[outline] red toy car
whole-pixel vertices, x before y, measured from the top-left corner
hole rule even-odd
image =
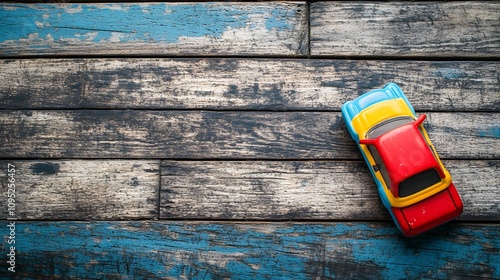
[[[417,118],[412,106],[396,84],[391,83],[382,89],[370,91],[353,101],[346,102],[342,107],[342,113],[351,136],[358,145],[377,185],[379,193],[384,205],[388,209],[399,228],[405,236],[413,236],[429,230],[450,220],[460,215],[463,210],[463,205],[449,174],[440,160],[422,124],[425,119],[424,113]]]

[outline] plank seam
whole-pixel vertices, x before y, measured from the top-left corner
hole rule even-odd
[[[302,59],[309,60],[343,60],[384,61],[388,60],[407,61],[445,61],[449,62],[472,61],[489,61],[493,62],[500,61],[500,56],[483,56],[479,57],[471,56],[388,56],[368,56],[322,55],[310,55],[306,54],[296,55],[217,55],[172,55],[167,54],[163,55],[159,54],[150,55],[146,54],[127,54],[121,55],[117,54],[95,55],[90,54],[72,55],[11,55],[13,56],[0,55],[0,60],[6,60],[51,59],[125,59],[129,58],[165,59],[240,59],[289,59],[298,60]]]
[[[311,59],[311,4],[310,2],[312,1],[307,1],[306,4],[306,13],[307,27],[308,31],[307,32],[308,36],[307,45],[307,58],[310,59]]]
[[[225,161],[229,162],[242,161],[260,161],[264,162],[268,161],[285,162],[301,161],[302,162],[337,162],[341,161],[356,162],[363,162],[362,158],[357,159],[347,158],[290,158],[257,158],[259,157],[251,158],[202,158],[204,157],[196,158],[187,158],[183,157],[175,158],[149,157],[145,158],[141,157],[87,157],[89,158],[81,157],[46,157],[42,158],[38,157],[4,157],[0,156],[0,160],[5,161],[11,160],[32,161],[40,160],[41,161],[51,161],[86,160],[92,161],[109,160],[148,160],[171,161],[184,161],[188,162],[205,161],[219,161],[223,162]],[[499,161],[500,158],[490,158],[472,157],[468,158],[464,157],[455,157],[451,158],[447,157],[440,157],[441,160],[454,161]]]
[[[158,171],[157,176],[158,174],[156,190],[157,190],[157,207],[156,211],[157,211],[156,215],[155,220],[160,220],[161,218],[161,197],[162,179],[161,173],[162,165],[162,161],[160,160],[157,161],[158,165]]]
[[[95,161],[114,161],[118,160],[145,161],[149,160],[150,161],[171,161],[196,162],[202,161],[233,162],[250,162],[254,161],[271,162],[297,162],[295,161],[305,162],[364,162],[362,158],[357,159],[347,158],[344,159],[340,158],[335,159],[327,158],[315,158],[311,159],[297,158],[286,158],[288,159],[278,158],[275,159],[271,158],[218,158],[167,158],[134,158],[130,157],[116,158],[105,158],[107,157],[93,158],[76,157],[68,158],[46,158],[32,157],[30,158],[12,157],[0,158],[1,161],[17,160],[22,161],[70,161],[74,160]],[[440,157],[440,159],[451,161],[500,161],[500,159],[480,158],[446,158]]]
[[[19,219],[15,222],[26,223],[34,223],[39,222],[43,223],[52,222],[82,222],[87,223],[126,222],[155,222],[166,223],[170,222],[205,223],[216,223],[239,224],[286,224],[290,223],[297,224],[324,224],[347,223],[364,223],[368,222],[393,224],[394,222],[390,219],[341,219],[323,219],[325,220],[317,219],[212,219],[168,218],[153,219],[129,218],[121,220],[119,219],[101,219],[97,220],[83,219]],[[500,226],[500,222],[491,220],[452,220],[446,224],[457,225],[496,225]],[[0,219],[3,221],[8,221],[5,219]]]
[[[111,107],[107,108],[97,107],[87,107],[77,108],[45,107],[41,108],[37,107],[27,107],[11,108],[5,107],[7,108],[0,108],[0,112],[19,111],[37,111],[41,112],[48,111],[112,111],[116,112],[123,111],[132,111],[155,112],[167,112],[171,111],[176,112],[222,112],[233,113],[237,112],[254,113],[295,113],[299,112],[308,113],[340,113],[340,110],[329,110],[313,109],[309,110],[303,109],[283,109],[279,110],[265,109],[246,109],[242,108],[234,109],[200,108],[147,108],[149,107],[141,108],[121,108]],[[488,113],[500,113],[500,108],[489,110],[447,110],[449,111],[441,110],[414,110],[418,113],[444,113],[448,114],[463,113],[481,114]]]

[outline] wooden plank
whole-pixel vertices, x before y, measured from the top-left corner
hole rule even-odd
[[[358,279],[475,278],[500,278],[499,233],[499,225],[458,224],[446,225],[428,234],[412,239],[403,238],[394,225],[386,223],[216,223],[190,222],[17,222],[16,227],[16,273],[11,275],[22,278],[92,279],[96,278],[129,279],[157,278],[168,279],[311,279],[322,278]],[[1,261],[0,274],[8,277],[8,262]],[[6,253],[7,242],[1,242],[0,247]],[[7,230],[6,221],[1,221],[0,225]]]
[[[0,56],[79,55],[83,54],[110,55],[205,55],[212,56],[216,55],[303,56],[307,54],[308,30],[305,2],[275,3],[234,3],[230,5],[214,2],[212,3],[146,3],[44,4],[23,4],[1,3],[0,8],[0,28],[5,31],[0,34]]]
[[[0,175],[2,186],[1,195],[6,198],[8,186],[7,165],[11,164],[15,165],[15,196],[16,203],[13,217],[20,219],[67,220],[92,220],[157,218],[158,201],[159,162],[152,160],[131,160],[127,161],[115,160],[57,160],[53,161],[37,160],[24,161],[13,160],[9,161],[0,161],[3,171]],[[6,211],[2,211],[0,215],[1,219],[12,218]],[[7,209],[7,198],[3,208]]]
[[[500,57],[500,5],[498,1],[489,2],[485,1],[462,1],[458,2],[423,2],[419,3],[407,2],[373,3],[311,2],[311,56],[331,55],[338,56],[374,56],[447,57]]]
[[[83,76],[85,64],[83,60],[1,60],[0,65],[0,108],[4,109],[21,108],[78,108],[83,101],[83,92],[86,84]]]
[[[240,112],[189,111],[81,110],[74,111],[56,110],[15,111],[3,110],[0,114],[0,141],[1,157],[6,158],[16,157],[21,158],[121,158],[204,159],[242,158],[251,159],[360,159],[360,154],[347,132],[339,112]],[[500,158],[500,150],[496,148],[500,140],[498,125],[500,121],[500,113],[428,113],[428,119],[425,124],[439,154],[444,158],[453,158],[496,159]]]
[[[500,96],[498,92],[498,80],[500,65],[498,61],[455,62],[399,61],[260,59],[234,59],[230,58],[190,59],[68,59],[0,60],[0,108],[8,109],[59,108],[115,108],[249,110],[339,110],[342,103],[370,90],[381,87],[389,81],[395,81],[401,86],[416,109],[424,111],[500,111]]]
[[[313,219],[336,220],[390,220],[388,212],[383,207],[378,195],[376,186],[364,162],[356,161],[163,161],[160,197],[160,218],[208,219],[299,220]],[[455,184],[464,202],[465,210],[459,220],[465,221],[500,221],[500,193],[497,188],[500,181],[500,161],[461,161],[453,160],[444,162],[452,175]]]
[[[160,218],[212,219],[256,219],[260,220],[299,219],[338,219],[342,220],[361,219],[389,219],[388,215],[381,205],[372,180],[363,162],[327,161],[299,162],[267,161],[163,161],[162,167]],[[158,162],[137,160],[131,161],[105,160],[89,161],[83,160],[57,161],[2,161],[3,170],[7,170],[7,163],[15,164],[16,168],[17,201],[16,217],[22,219],[73,220],[155,218],[157,213],[158,177]],[[500,196],[496,187],[500,181],[498,161],[452,161],[445,162],[464,201],[466,210],[460,219],[464,221],[498,221],[500,214],[499,204]],[[7,197],[7,176],[1,173],[3,197]],[[0,218],[8,218],[7,212],[2,212]]]
[[[463,216],[461,220],[483,220],[500,221],[500,194],[497,187],[500,186],[500,161],[460,161],[446,160],[444,163],[452,175],[453,180],[460,193],[465,208]]]

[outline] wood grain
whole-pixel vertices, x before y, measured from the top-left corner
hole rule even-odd
[[[16,203],[15,218],[22,219],[53,220],[99,220],[152,219],[157,217],[159,181],[159,162],[152,160],[134,160],[130,161],[110,160],[57,160],[53,161],[37,160],[20,161],[15,159],[10,161],[0,161],[3,170],[7,170],[7,164],[15,164],[16,196]],[[8,178],[4,172],[0,176],[2,184],[1,197],[7,197]],[[0,216],[1,220],[8,218],[7,211],[1,211]]]
[[[336,220],[390,220],[389,214],[380,201],[376,187],[364,162],[356,161],[163,161],[160,200],[160,218],[204,219],[301,220],[313,219]],[[459,219],[463,221],[500,221],[500,194],[497,187],[500,182],[500,161],[460,161],[452,160],[443,162],[451,173],[455,184],[464,202],[465,211]]]
[[[500,57],[500,5],[497,1],[489,2],[485,1],[435,2],[416,3],[408,2],[373,3],[329,2],[311,2],[311,56],[376,56],[447,57]]]
[[[381,87],[389,81],[395,81],[401,86],[415,108],[422,111],[500,111],[500,96],[498,92],[498,80],[500,63],[496,61],[461,61],[457,62],[441,61],[395,61],[271,59],[249,59],[217,58],[201,59],[180,58],[176,59],[50,59],[0,60],[0,108],[8,109],[65,108],[86,108],[115,109],[119,108],[247,110],[328,110],[339,111],[342,104],[369,90]]]
[[[229,4],[213,2],[211,3],[149,3],[43,4],[18,4],[4,3],[0,5],[0,28],[5,31],[0,35],[0,56],[81,55],[192,55],[215,56],[219,55],[306,56],[308,49],[308,31],[305,2],[273,3],[233,3]]]
[[[487,220],[496,221],[500,220],[500,195],[498,192],[498,186],[500,186],[500,161],[462,161],[446,160],[444,163],[452,175],[453,180],[456,184],[464,204],[464,215],[459,219],[470,220]]]
[[[390,219],[379,200],[376,190],[364,162],[353,161],[170,161],[163,161],[161,171],[160,218],[215,219],[296,220],[319,219],[331,220]],[[157,161],[84,160],[31,161],[2,161],[5,171],[7,163],[16,165],[17,197],[16,217],[25,220],[94,220],[156,218],[159,174]],[[453,160],[445,162],[463,199],[466,210],[459,220],[466,221],[498,221],[500,214],[500,197],[496,187],[500,181],[498,161],[460,161]],[[2,192],[6,198],[8,177],[1,175]],[[8,218],[5,211],[0,218]]]
[[[2,109],[27,108],[33,109],[44,108],[78,108],[83,101],[83,95],[86,84],[85,77],[82,73],[85,73],[85,64],[83,60],[57,60],[46,59],[42,60],[1,60],[0,65],[0,105]]]
[[[2,110],[0,114],[0,139],[6,139],[0,143],[3,158],[17,157],[22,158],[149,158],[172,159],[221,159],[234,158],[257,159],[360,159],[360,154],[347,132],[340,113],[328,112],[261,112],[167,111],[109,110],[33,110],[18,111]],[[436,147],[438,154],[443,158],[451,158],[496,159],[500,158],[500,150],[496,149],[500,140],[498,125],[500,121],[500,113],[429,113],[425,125]]]
[[[316,279],[333,278],[348,279],[467,278],[500,278],[500,259],[496,249],[500,246],[498,237],[500,230],[499,225],[484,225],[448,224],[418,238],[408,239],[402,237],[394,225],[386,223],[239,223],[168,222],[17,222],[16,229],[23,242],[17,243],[16,276],[22,278],[107,279],[149,279],[153,278],[172,279],[254,279]],[[6,276],[8,263],[0,262],[0,276]],[[6,242],[1,242],[0,249],[6,253]],[[2,221],[0,225],[4,228],[6,222]]]

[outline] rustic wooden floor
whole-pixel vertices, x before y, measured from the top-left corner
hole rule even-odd
[[[23,4],[0,3],[0,146],[2,193],[0,278],[25,279],[227,279],[349,279],[445,279],[500,278],[500,2],[301,2],[279,2]],[[375,186],[340,116],[340,104],[392,80],[400,85],[418,112],[429,114],[425,126],[452,176],[466,206],[460,219],[414,239],[403,238],[379,200]],[[10,246],[15,246],[15,264],[9,263]],[[9,206],[8,195],[15,186],[15,198]]]

